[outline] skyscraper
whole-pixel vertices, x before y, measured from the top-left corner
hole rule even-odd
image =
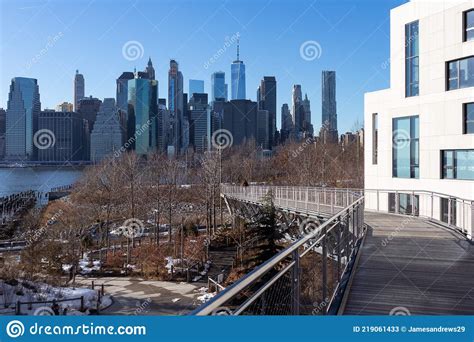
[[[239,44],[239,40],[237,43],[237,58],[231,65],[231,84],[232,100],[241,100],[246,99],[246,85],[245,68],[245,64],[240,59]]]
[[[188,94],[190,99],[192,97],[194,93],[204,93],[204,81],[202,80],[198,80],[190,79],[189,82],[189,90]]]
[[[293,123],[290,111],[288,104],[286,104],[286,103],[282,105],[281,110],[281,141],[285,141],[290,135],[293,130]]]
[[[5,156],[5,142],[6,124],[6,111],[2,108],[0,108],[0,160],[3,160]]]
[[[51,110],[40,111],[38,122],[38,131],[47,130],[53,133],[55,143],[47,148],[38,149],[37,156],[37,160],[43,162],[62,162],[67,163],[73,161],[80,161],[87,160],[89,155],[88,146],[86,142],[86,136],[88,127],[85,121],[78,112],[63,112]]]
[[[225,83],[225,73],[221,71],[217,71],[219,72],[214,72],[211,76],[211,97],[210,101],[213,102],[219,99],[222,100],[223,98],[226,102],[227,100],[227,86]]]
[[[134,149],[137,154],[144,155],[148,153],[150,146],[150,125],[151,127],[150,115],[152,96],[152,84],[149,79],[137,78],[128,81],[128,121],[129,127],[133,132],[133,140],[131,140],[132,149]]]
[[[172,59],[170,62],[170,67],[168,77],[168,103],[171,114],[171,120],[173,127],[173,144],[175,153],[179,153],[181,149],[182,145],[184,118],[183,88],[183,76],[179,69],[178,62]]]
[[[190,127],[190,140],[195,149],[196,152],[203,152],[208,150],[211,133],[211,120],[210,111],[208,105],[208,95],[204,93],[194,93],[189,102],[189,111],[191,124]]]
[[[132,72],[123,72],[120,76],[116,81],[116,103],[118,110],[125,112],[127,111],[128,102],[128,81],[132,79],[134,79],[134,73]]]
[[[294,85],[292,95],[292,114],[295,137],[296,136],[298,139],[303,131],[304,119],[304,111],[303,109],[301,85]]]
[[[257,112],[257,117],[256,124],[257,122],[256,136],[256,140],[257,146],[267,150],[270,149],[270,130],[269,132],[270,126],[270,116],[268,110],[259,109]]]
[[[303,130],[306,135],[314,136],[313,135],[314,133],[313,126],[311,123],[311,114],[310,101],[305,93],[305,97],[303,101],[303,110],[304,114],[303,121]]]
[[[79,100],[76,108],[76,112],[80,113],[84,119],[86,119],[88,122],[90,130],[92,130],[96,119],[96,116],[100,108],[102,101],[99,99],[92,96],[84,97]]]
[[[37,79],[17,77],[12,79],[10,87],[9,97],[6,114],[6,159],[13,160],[31,160],[34,156],[35,150],[33,140],[34,133],[37,129],[37,121],[41,108],[39,89]]]
[[[335,71],[322,71],[322,126],[321,130],[326,132],[327,139],[328,139],[332,142],[338,142],[337,118],[336,97],[336,75]]]
[[[259,89],[258,102],[260,110],[268,110],[268,125],[269,123],[268,132],[268,148],[272,149],[270,148],[275,145],[274,138],[276,130],[276,110],[277,106],[276,102],[277,96],[277,86],[275,77],[271,76],[265,76],[261,82]]]
[[[250,140],[256,140],[257,136],[257,115],[258,107],[257,103],[249,100],[233,100],[224,103],[223,114],[222,128],[231,132],[233,137],[233,144],[238,145]]]
[[[147,78],[151,80],[155,80],[155,70],[152,63],[151,58],[152,57],[150,57],[146,67],[145,72],[147,74]]]
[[[81,100],[85,95],[85,82],[84,78],[82,74],[78,74],[80,73],[77,69],[76,72],[74,80],[74,110],[76,111],[78,110],[78,106],[79,100]]]
[[[97,116],[93,131],[91,133],[91,152],[90,150],[91,161],[98,162],[108,155],[120,149],[123,143],[123,133],[120,120],[119,119],[119,112],[116,106],[115,99],[111,98],[105,98],[101,106]]]

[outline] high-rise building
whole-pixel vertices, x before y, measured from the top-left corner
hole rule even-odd
[[[116,105],[118,110],[125,112],[127,111],[128,103],[128,81],[135,78],[134,73],[132,72],[123,72],[120,76],[116,81]]]
[[[120,120],[119,111],[113,98],[105,98],[100,107],[93,130],[91,133],[90,142],[91,149],[90,153],[91,161],[95,163],[99,162],[107,156],[112,154],[116,151],[120,150],[124,142],[123,132]]]
[[[268,110],[259,109],[257,112],[257,119],[256,140],[256,144],[263,149],[266,150],[270,149],[270,120],[271,122],[270,114]]]
[[[204,93],[204,81],[202,80],[198,80],[190,79],[189,82],[189,91],[188,93],[190,98],[192,97],[194,93]]]
[[[78,106],[79,102],[85,95],[85,82],[84,78],[82,74],[78,74],[80,73],[77,69],[76,72],[74,80],[74,110],[78,112]]]
[[[0,108],[0,160],[3,160],[5,156],[5,142],[6,124],[6,111],[2,108]]]
[[[336,96],[336,71],[322,71],[322,126],[321,131],[324,131],[327,139],[333,143],[338,141],[337,117]]]
[[[257,103],[250,100],[233,100],[224,103],[223,109],[222,128],[230,131],[233,137],[233,145],[239,145],[246,141],[254,140],[255,142],[257,135],[257,115],[258,107]]]
[[[211,113],[208,104],[208,95],[204,93],[194,93],[189,102],[190,130],[190,140],[196,152],[200,153],[208,150],[211,133]]]
[[[277,85],[275,77],[271,76],[265,76],[262,81],[258,89],[259,94],[257,95],[258,101],[259,109],[268,111],[269,118],[268,125],[269,123],[268,132],[269,135],[268,140],[268,144],[269,144],[267,148],[271,149],[275,144],[276,123],[277,93]]]
[[[46,130],[52,132],[53,139],[51,144],[38,149],[37,156],[37,160],[43,162],[62,162],[66,163],[74,161],[82,161],[87,160],[88,153],[87,149],[86,136],[87,124],[78,112],[62,112],[51,110],[40,111],[38,122],[38,131]]]
[[[171,113],[166,107],[166,99],[160,99],[158,110],[157,120],[155,123],[157,137],[156,135],[156,142],[158,151],[163,152],[167,152],[167,147],[172,144],[173,128],[170,124]]]
[[[72,112],[73,110],[73,105],[72,103],[64,102],[62,103],[57,105],[56,107],[56,111],[65,112]]]
[[[150,57],[146,68],[144,72],[147,74],[147,77],[143,77],[141,78],[146,78],[150,80],[155,80],[155,70],[152,63],[151,58],[152,57]]]
[[[152,106],[153,88],[156,86],[156,81],[151,81],[143,78],[135,78],[128,81],[128,121],[129,131],[132,135],[127,138],[130,142],[131,148],[135,150],[137,154],[145,155],[149,152],[151,145],[151,128],[153,120]]]
[[[288,104],[287,105],[286,103],[282,105],[281,110],[281,131],[280,138],[282,142],[283,142],[290,137],[290,135],[293,130],[293,122],[290,110]]]
[[[293,120],[294,132],[296,138],[300,138],[302,134],[304,126],[304,114],[302,94],[301,85],[294,85],[292,95],[292,116]]]
[[[170,67],[168,75],[168,104],[171,115],[171,120],[173,127],[173,143],[175,153],[180,153],[183,143],[184,108],[183,89],[183,76],[179,69],[178,63],[174,60],[170,60]]]
[[[364,165],[365,207],[369,209],[421,216],[458,230],[472,239],[474,235],[474,107],[473,99],[474,89],[473,25],[474,14],[472,1],[435,1],[427,3],[423,1],[411,1],[391,10],[390,51],[390,88],[365,94],[365,132]]]
[[[240,60],[239,41],[237,44],[237,58],[231,65],[231,82],[232,100],[242,100],[246,99],[246,83],[245,68],[245,64]]]
[[[76,112],[80,113],[83,118],[87,120],[89,125],[89,129],[92,130],[96,119],[96,116],[99,110],[102,103],[100,99],[90,96],[88,97],[84,97],[80,99],[78,103]]]
[[[31,160],[34,158],[35,150],[33,139],[34,132],[36,132],[38,116],[41,110],[40,95],[37,80],[30,78],[17,77],[12,79],[10,89],[6,115],[6,159],[11,160]]]
[[[305,93],[305,97],[303,101],[303,110],[304,114],[303,121],[303,130],[305,133],[305,135],[313,136],[314,133],[313,126],[311,123],[311,112],[310,101]]]
[[[221,71],[217,71],[219,72],[214,72],[211,76],[211,97],[210,101],[213,102],[217,100],[222,100],[227,101],[227,92],[226,90],[227,86],[225,82],[225,73]]]

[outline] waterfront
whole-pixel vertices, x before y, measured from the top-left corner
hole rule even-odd
[[[52,188],[72,184],[79,178],[83,171],[83,167],[27,167],[23,168],[0,168],[0,197],[6,196],[11,194],[29,190],[33,190],[43,192],[47,192]]]

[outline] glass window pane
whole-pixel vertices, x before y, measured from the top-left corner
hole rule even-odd
[[[449,179],[453,179],[454,177],[454,162],[453,151],[443,151],[443,178]]]
[[[474,103],[469,103],[465,105],[465,116],[464,118],[465,132],[463,133],[470,134],[474,133]]]
[[[466,29],[473,28],[474,28],[474,10],[470,10],[472,11],[466,12]]]
[[[465,179],[469,180],[474,179],[474,150],[466,150],[462,151],[456,151],[456,179]]]
[[[470,57],[472,58],[463,59],[459,61],[459,68],[460,88],[461,88],[474,86],[474,58]]]

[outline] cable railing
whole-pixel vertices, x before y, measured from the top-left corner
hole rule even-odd
[[[226,197],[256,203],[261,203],[262,199],[270,193],[272,194],[273,204],[277,207],[283,208],[290,211],[301,212],[318,215],[323,214],[332,215],[348,206],[363,195],[363,190],[316,187],[302,187],[280,186],[245,186],[223,185],[222,192]]]
[[[303,212],[317,209],[317,205],[325,205],[327,209],[337,212],[321,224],[306,219],[302,224],[305,235],[228,287],[210,300],[193,311],[193,315],[298,315],[335,314],[341,301],[345,285],[365,231],[364,220],[364,199],[359,192],[326,189],[326,201],[322,200],[325,195],[318,194],[310,188],[262,187],[246,187],[224,186],[223,193],[228,197],[261,204],[264,196],[271,192],[276,206],[280,205]],[[344,201],[348,201],[348,205],[343,207]]]
[[[365,205],[366,211],[372,211],[421,217],[441,224],[454,229],[472,239],[473,235],[474,221],[474,200],[470,199],[465,199],[441,193],[421,190],[400,190],[378,189],[364,189]]]

